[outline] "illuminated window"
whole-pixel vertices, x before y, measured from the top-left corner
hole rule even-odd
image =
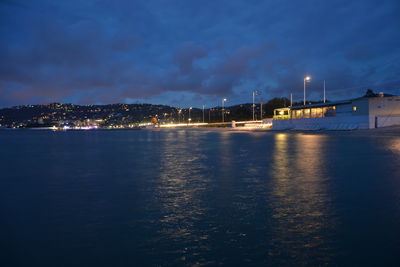
[[[357,109],[357,107],[355,106],[353,106],[353,111],[356,111]]]

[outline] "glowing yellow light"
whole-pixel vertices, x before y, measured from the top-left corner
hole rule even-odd
[[[356,111],[357,109],[357,107],[355,106],[353,106],[353,111]]]
[[[304,81],[310,81],[311,79],[311,77],[310,76],[306,76],[304,79],[306,80]]]

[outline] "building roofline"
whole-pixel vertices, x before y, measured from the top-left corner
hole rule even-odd
[[[307,108],[322,107],[334,106],[339,105],[349,104],[356,99],[351,99],[351,100],[333,101],[334,102],[319,103],[306,105],[294,106],[290,107],[291,110],[295,110]]]
[[[340,105],[350,104],[354,101],[364,99],[372,99],[379,98],[383,97],[378,94],[374,94],[372,95],[366,95],[359,97],[347,100],[331,101],[333,102],[320,103],[305,105],[301,105],[289,107],[285,107],[288,108],[291,110],[296,110],[308,108],[326,107]],[[388,94],[383,94],[384,99],[385,98],[390,97],[399,97],[399,96]]]

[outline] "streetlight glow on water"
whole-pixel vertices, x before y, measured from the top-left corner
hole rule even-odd
[[[5,254],[1,261],[11,264],[16,258],[7,255],[18,255],[19,266],[49,266],[69,265],[115,266],[117,258],[123,258],[124,265],[186,266],[199,265],[245,266],[250,265],[293,266],[309,265],[358,266],[398,266],[398,254],[400,181],[400,137],[394,135],[376,136],[365,133],[240,132],[221,129],[184,129],[179,128],[150,131],[0,131],[0,161],[2,165],[0,192],[2,199],[2,215],[9,222],[0,227],[0,235],[14,244],[4,247],[14,254]],[[68,257],[75,248],[82,252]]]

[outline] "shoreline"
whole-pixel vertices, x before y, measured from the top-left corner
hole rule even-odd
[[[232,128],[228,127],[198,127],[176,128],[122,128],[120,129],[116,128],[110,129],[106,128],[88,129],[81,129],[55,130],[52,128],[0,128],[0,131],[51,131],[58,132],[81,131],[136,131],[140,130],[149,131],[173,131],[177,130],[202,131],[219,132],[250,133],[254,132],[261,133],[275,133],[280,134],[284,133],[305,134],[315,135],[322,134],[337,135],[360,136],[391,136],[400,137],[400,126],[391,126],[389,127],[378,128],[370,129],[348,130],[283,130],[261,129],[241,129],[241,127]]]

